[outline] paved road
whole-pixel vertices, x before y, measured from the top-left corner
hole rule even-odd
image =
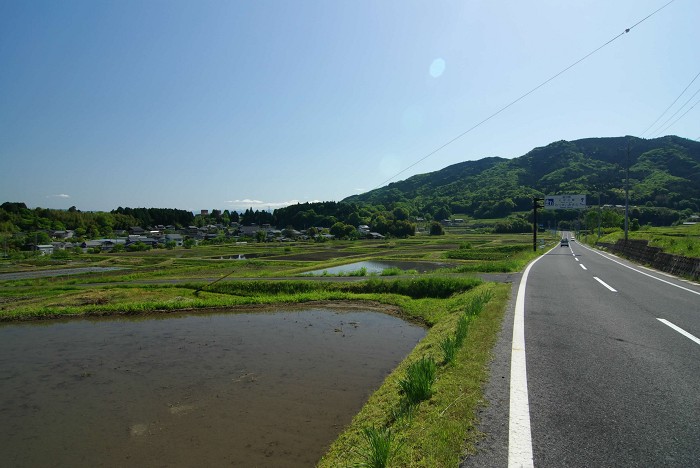
[[[492,368],[492,376],[487,393],[491,406],[485,410],[483,430],[491,434],[482,444],[479,454],[466,461],[463,466],[520,466],[558,467],[569,466],[700,466],[700,339],[700,287],[637,266],[572,242],[571,247],[557,247],[535,263],[529,271],[524,298],[524,325],[526,373],[525,408],[529,408],[531,460],[506,453],[518,438],[505,429],[518,426],[508,419],[510,396],[518,378],[511,379],[509,359],[518,353],[504,348],[504,343],[512,340],[512,323],[505,323]],[[507,321],[518,315],[513,304]]]

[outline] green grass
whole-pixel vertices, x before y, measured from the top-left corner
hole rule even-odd
[[[684,225],[669,227],[645,227],[641,230],[628,232],[628,239],[640,239],[649,241],[649,246],[657,247],[661,248],[663,252],[670,254],[696,258],[700,256],[700,224],[694,225]],[[591,234],[583,238],[585,242],[592,243],[598,242],[609,243],[614,243],[618,240],[624,239],[624,231],[620,229],[607,233],[601,238]]]
[[[386,468],[399,448],[391,431],[389,428],[385,428],[365,427],[362,431],[366,444],[361,445],[356,451],[361,460],[354,466],[366,468]]]

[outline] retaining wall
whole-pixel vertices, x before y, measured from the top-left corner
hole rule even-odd
[[[648,240],[630,240],[618,240],[615,244],[603,243],[598,243],[597,245],[617,254],[619,254],[636,262],[647,265],[659,270],[679,276],[689,277],[696,281],[700,279],[700,258],[687,257],[663,253],[660,248],[648,246]]]

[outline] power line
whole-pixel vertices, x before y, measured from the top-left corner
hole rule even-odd
[[[667,109],[666,108],[659,117],[646,129],[639,135],[642,136],[648,132],[673,106],[688,89],[693,83],[700,75],[700,71],[691,81],[686,87],[676,98]]]
[[[700,89],[698,89],[681,107],[662,124],[662,128],[665,125],[683,109],[700,91]],[[656,135],[654,136],[657,136],[664,131],[667,127],[661,131],[657,131]]]
[[[671,127],[681,119],[700,102],[700,101],[698,101],[694,104],[669,125],[663,128],[663,130],[659,131],[656,135],[657,137],[664,133]],[[684,106],[675,113],[677,113],[696,95],[697,95],[700,90],[699,90],[683,105]]]
[[[398,172],[374,188],[373,190],[379,188],[392,180],[401,174],[414,167],[428,158],[466,135],[520,101],[589,57],[624,35],[628,33],[634,28],[674,2],[675,0],[670,1],[647,16],[600,46],[535,87],[487,117],[452,139],[437,148],[402,170]]]

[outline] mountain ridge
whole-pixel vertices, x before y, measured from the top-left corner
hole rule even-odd
[[[477,160],[460,162],[430,173],[419,174],[374,190],[345,198],[342,202],[391,206],[400,203],[411,205],[420,210],[434,211],[438,207],[448,205],[450,212],[468,214],[477,217],[501,216],[529,209],[532,197],[568,193],[582,193],[597,198],[599,193],[602,203],[617,204],[624,203],[624,185],[628,143],[629,147],[630,202],[641,205],[663,207],[680,210],[687,209],[697,212],[700,208],[700,142],[671,135],[649,140],[629,136],[588,138],[570,141],[560,140],[541,147],[534,148],[525,154],[515,158],[488,157]]]

